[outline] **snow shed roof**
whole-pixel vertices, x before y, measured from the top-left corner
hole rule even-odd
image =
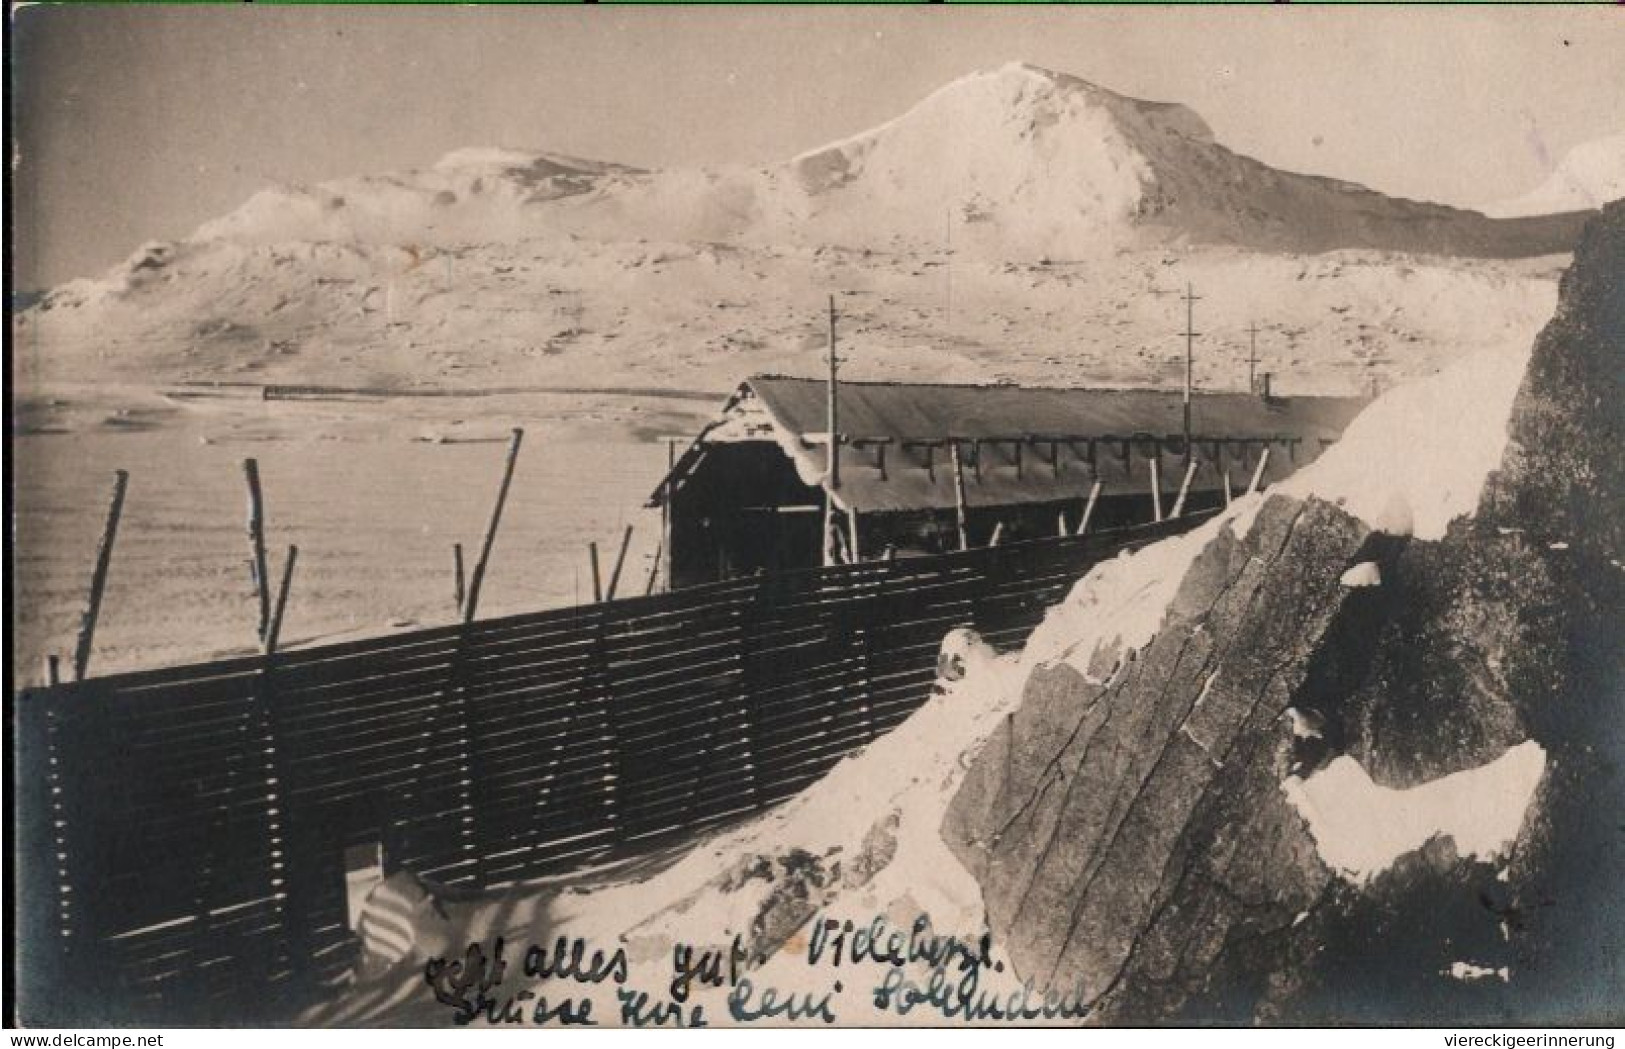
[[[841,482],[834,499],[841,508],[868,512],[942,508],[956,505],[949,444],[958,443],[964,456],[968,502],[973,506],[1012,505],[1078,498],[1098,479],[1105,495],[1148,491],[1150,458],[1159,458],[1161,487],[1176,493],[1182,479],[1183,457],[1176,465],[1167,442],[1183,439],[1182,395],[1177,391],[868,382],[841,382],[838,386]],[[1281,479],[1319,454],[1368,403],[1362,398],[1290,397],[1197,393],[1192,401],[1192,429],[1199,467],[1191,485],[1197,490],[1218,488],[1227,469],[1237,489],[1245,487],[1264,447],[1273,447],[1263,482]],[[676,464],[649,502],[658,505],[703,463],[708,446],[749,441],[778,443],[808,486],[820,486],[826,466],[827,384],[821,380],[760,376],[746,380]]]

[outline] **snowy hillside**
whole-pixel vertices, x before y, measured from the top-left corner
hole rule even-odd
[[[1486,208],[1484,212],[1495,217],[1508,218],[1596,209],[1611,201],[1625,197],[1625,132],[1585,143],[1571,150],[1542,184],[1527,194]]]

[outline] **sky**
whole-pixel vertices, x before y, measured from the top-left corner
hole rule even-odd
[[[1283,8],[875,7],[139,6],[28,7],[12,12],[13,209],[15,286],[27,291],[102,272],[148,240],[181,238],[267,185],[420,167],[461,146],[506,144],[655,168],[770,163],[884,122],[955,77],[1017,59],[1075,75],[1133,97],[1187,103],[1205,118],[1222,144],[1281,168],[1346,178],[1395,195],[1467,206],[1518,196],[1540,183],[1569,147],[1625,129],[1625,19],[1613,8]]]

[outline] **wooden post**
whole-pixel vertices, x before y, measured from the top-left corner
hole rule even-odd
[[[1196,460],[1193,456],[1188,462],[1177,497],[1170,516],[1176,519],[1182,515],[1190,486],[1198,465]]]
[[[454,542],[453,546],[454,562],[454,595],[456,611],[460,616],[464,607],[465,589],[465,576],[462,544]]]
[[[524,433],[522,428],[513,428],[501,483],[479,554],[471,575],[463,611],[463,623],[472,622],[476,614],[489,559],[501,518]]]
[[[46,685],[53,686],[60,684],[60,658],[56,653],[47,654],[45,661]]]
[[[617,558],[610,579],[606,595],[606,600],[614,600],[633,530],[633,525],[626,525],[624,531]]]
[[[1231,504],[1233,499],[1232,490],[1232,485],[1230,471],[1226,468],[1223,472],[1223,488],[1225,503],[1227,507]]]
[[[75,680],[83,680],[87,673],[111,558],[128,483],[128,472],[117,469],[107,517],[98,547],[87,606],[82,618],[74,658]]]
[[[675,468],[677,440],[668,438],[668,484],[661,507],[661,538],[657,547],[656,568],[661,564],[661,553],[666,551],[665,562],[665,590],[669,592],[672,588],[670,551],[673,537],[671,504],[674,494],[669,485],[671,474]],[[649,592],[653,593],[652,584]]]
[[[1266,446],[1263,450],[1246,493],[1251,494],[1258,491],[1269,459],[1270,449]]]
[[[252,553],[252,569],[258,604],[258,622],[256,636],[263,644],[269,624],[271,597],[265,543],[263,497],[256,459],[248,458],[242,462],[249,498],[247,527]]]
[[[1155,449],[1153,456],[1149,461],[1150,475],[1150,485],[1153,502],[1154,522],[1161,522],[1163,518],[1160,487],[1160,443]]]
[[[1098,479],[1093,482],[1076,534],[1080,536],[1085,534],[1099,497],[1102,487],[1102,482]]]
[[[593,587],[594,602],[600,604],[603,600],[603,594],[597,543],[594,541],[589,543],[589,548]]]
[[[861,559],[861,549],[859,539],[859,527],[858,512],[854,506],[848,509],[848,521],[850,536],[850,563],[858,563]]]
[[[963,551],[968,549],[968,512],[962,456],[959,441],[954,441],[950,444],[956,503],[956,512],[959,549]]]
[[[276,653],[290,589],[298,554],[298,547],[291,544],[288,548],[282,577],[276,600],[273,614],[269,623],[263,646],[265,655],[270,656]]]
[[[659,577],[664,547],[664,542],[658,540],[645,591],[645,597],[653,594]]]
[[[989,547],[996,547],[1001,540],[1004,527],[1004,522],[998,521],[988,543]]]
[[[1070,533],[1067,522],[1065,509],[1060,509],[1058,513],[1057,525],[1058,529],[1057,535],[1061,537],[1067,537]]]

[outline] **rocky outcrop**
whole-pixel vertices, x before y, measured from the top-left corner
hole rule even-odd
[[[1458,520],[1438,543],[1380,533],[1328,502],[1271,497],[1248,528],[1226,526],[1192,564],[1156,638],[1117,668],[1054,664],[1033,671],[1020,708],[984,747],[949,810],[942,834],[981,884],[990,926],[1023,977],[1057,988],[1082,987],[1105,1023],[1197,1018],[1240,1022],[1514,1020],[1536,1022],[1617,1020],[1625,1006],[1618,885],[1625,883],[1625,571],[1625,456],[1620,455],[1625,365],[1625,207],[1613,206],[1588,231],[1564,284],[1561,309],[1538,341],[1511,419],[1508,450],[1474,517]],[[1547,756],[1538,790],[1511,849],[1484,856],[1440,832],[1367,879],[1330,867],[1304,814],[1283,789],[1346,755],[1380,787],[1400,791],[1483,766],[1529,739]]]

